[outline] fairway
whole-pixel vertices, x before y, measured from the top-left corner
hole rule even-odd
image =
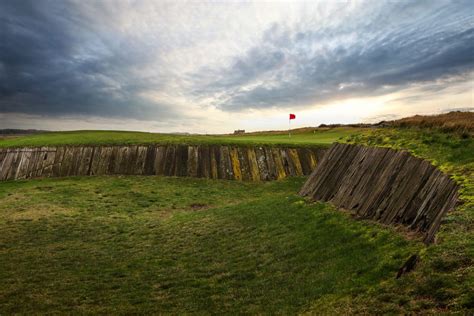
[[[160,144],[187,144],[196,145],[200,144],[245,145],[272,145],[303,146],[328,146],[332,143],[345,137],[349,136],[362,130],[353,128],[341,127],[342,128],[324,129],[311,129],[311,131],[297,131],[292,133],[290,138],[287,133],[262,133],[246,135],[188,135],[117,131],[83,131],[61,132],[52,132],[5,138],[0,140],[0,147],[49,146],[72,145],[133,145]]]
[[[389,230],[364,222],[358,222],[324,204],[309,204],[294,194],[305,179],[298,178],[266,183],[244,183],[234,181],[152,177],[92,177],[86,178],[50,179],[2,183],[0,190],[0,264],[1,268],[0,309],[5,314],[62,312],[83,313],[207,313],[296,313],[310,309],[313,304],[337,297],[349,299],[388,279],[393,280],[398,268],[409,255],[421,247],[421,243],[408,241]]]

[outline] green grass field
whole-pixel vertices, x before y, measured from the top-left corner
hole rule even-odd
[[[68,178],[2,182],[0,188],[0,314],[76,313],[255,314],[441,314],[445,313],[474,314],[474,140],[469,136],[424,129],[378,129],[356,130],[344,129],[346,142],[405,149],[430,161],[452,176],[460,184],[461,204],[444,218],[435,244],[427,246],[415,239],[407,239],[403,232],[368,221],[356,220],[327,204],[308,202],[296,195],[305,178],[260,183],[182,178],[125,176]],[[415,270],[396,280],[395,275],[399,267],[415,252],[422,258]],[[48,145],[40,142],[42,134],[2,141],[2,146],[36,137],[36,145]],[[279,135],[251,135],[266,143]],[[301,133],[302,143],[314,141],[310,133]],[[326,141],[344,136],[335,129]],[[69,140],[62,132],[55,141],[64,144]],[[102,132],[92,132],[90,142]],[[79,135],[72,132],[73,138],[79,144]]]
[[[393,300],[395,296],[399,300],[422,299],[427,297],[431,298],[431,303],[427,303],[427,308],[433,304],[440,309],[435,313],[457,311],[462,314],[470,315],[474,314],[474,166],[474,139],[470,136],[458,133],[449,133],[431,129],[407,128],[409,129],[375,129],[354,135],[348,138],[346,142],[374,146],[379,146],[407,150],[414,155],[428,160],[443,171],[449,174],[459,184],[460,200],[455,210],[446,215],[437,234],[437,242],[427,247],[422,250],[422,261],[414,272],[406,276],[403,286],[394,283],[386,285],[379,293],[384,293]],[[383,296],[374,296],[370,304],[378,305]]]
[[[11,137],[0,139],[0,147],[47,146],[70,145],[116,145],[139,144],[143,145],[150,144],[221,144],[254,145],[258,144],[275,145],[302,146],[327,146],[334,142],[350,135],[358,131],[360,129],[342,128],[335,128],[333,129],[321,129],[314,131],[293,132],[291,138],[285,133],[267,133],[244,135],[184,135],[151,133],[118,131],[83,131],[61,132],[52,132],[15,137]]]
[[[408,256],[422,247],[420,243],[407,241],[388,230],[365,222],[358,222],[324,204],[309,204],[294,194],[305,180],[300,178],[268,183],[254,183],[135,176],[131,177],[101,177],[35,180],[4,183],[1,187],[0,234],[0,310],[2,314],[62,312],[85,313],[207,313],[295,313],[307,310],[315,300],[322,300],[333,295],[348,297],[368,290],[383,281],[393,279],[398,268]]]

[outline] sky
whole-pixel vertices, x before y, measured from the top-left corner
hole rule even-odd
[[[335,123],[373,122],[418,114],[433,114],[456,110],[474,110],[474,1],[438,0],[412,1],[244,1],[196,1],[56,0],[2,0],[0,4],[0,128],[25,128],[57,130],[98,129],[135,130],[159,132],[228,133],[238,128],[249,131],[288,129],[288,113],[296,114],[292,127],[312,126]]]

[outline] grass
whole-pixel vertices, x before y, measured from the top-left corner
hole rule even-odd
[[[295,194],[305,179],[300,178],[264,183],[250,183],[196,179],[126,176],[52,179],[6,182],[0,185],[0,301],[0,314],[65,313],[99,313],[116,314],[143,313],[288,314],[310,311],[314,303],[339,298],[344,301],[357,297],[384,282],[393,281],[397,270],[410,255],[423,247],[419,242],[406,240],[391,230],[367,222],[357,221],[325,204],[310,204]],[[388,304],[385,310],[397,311],[398,304]]]
[[[73,145],[75,146],[84,145],[126,145],[169,144],[211,144],[234,145],[274,145],[297,146],[328,146],[335,141],[350,135],[359,130],[348,128],[335,128],[333,129],[318,129],[294,131],[290,139],[287,133],[283,132],[277,133],[273,132],[263,133],[257,133],[246,135],[184,135],[118,131],[82,131],[60,132],[51,132],[12,137],[0,138],[0,147],[20,147],[29,146],[33,147],[48,146]]]
[[[474,112],[467,112],[456,111],[437,115],[417,115],[410,117],[403,118],[398,120],[387,122],[390,126],[397,127],[410,127],[433,128],[447,132],[455,132],[459,134],[474,135]]]
[[[474,314],[474,177],[474,139],[469,136],[457,133],[448,133],[435,129],[407,128],[409,129],[377,129],[354,135],[347,139],[347,142],[375,146],[409,150],[413,155],[426,159],[450,175],[460,185],[460,204],[444,218],[437,236],[437,242],[423,250],[421,263],[413,273],[406,276],[403,285],[389,282],[380,287],[372,297],[360,298],[375,309],[382,308],[384,298],[388,298],[392,301],[409,299],[404,308],[410,313],[418,312],[414,306],[424,304],[423,310],[435,309],[468,314]]]
[[[443,313],[474,314],[474,140],[469,134],[436,129],[412,128],[335,129],[297,132],[289,141],[284,134],[263,133],[241,136],[185,136],[119,132],[74,132],[41,134],[0,141],[0,146],[37,146],[50,145],[167,143],[242,144],[324,145],[335,140],[366,145],[404,149],[431,162],[452,176],[460,186],[460,204],[444,218],[435,244],[424,246],[416,240],[407,240],[397,230],[366,221],[356,221],[327,204],[309,203],[296,195],[304,180],[300,178],[264,183],[252,183],[184,178],[136,177],[104,177],[44,179],[0,183],[0,314],[24,313],[135,313],[298,314],[438,314]],[[415,270],[397,280],[394,277],[398,268],[414,252],[421,258]]]

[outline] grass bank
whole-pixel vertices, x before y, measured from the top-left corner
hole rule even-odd
[[[460,202],[454,211],[448,213],[443,220],[437,236],[436,243],[425,248],[421,253],[421,261],[415,271],[407,276],[400,282],[387,282],[376,288],[366,296],[362,295],[357,299],[348,302],[348,309],[361,310],[360,303],[369,306],[368,311],[372,313],[383,309],[387,301],[400,303],[401,312],[408,313],[418,312],[419,305],[423,306],[423,310],[433,313],[448,312],[457,312],[463,314],[473,314],[474,310],[474,153],[474,138],[458,133],[448,133],[435,129],[410,128],[402,129],[386,129],[369,130],[349,137],[346,141],[352,143],[408,150],[414,155],[428,160],[433,164],[452,176],[460,187]],[[325,308],[336,308],[341,303],[333,300],[332,304],[324,303]]]
[[[335,297],[350,300],[395,277],[397,270],[409,256],[423,247],[419,242],[406,240],[392,231],[366,222],[355,221],[325,204],[309,204],[295,194],[304,180],[300,178],[264,183],[249,183],[195,179],[127,176],[50,179],[10,182],[0,184],[0,308],[0,314],[63,313],[100,313],[117,314],[140,313],[224,313],[241,314],[276,313],[291,314],[311,310],[313,302],[331,300]],[[383,310],[397,311],[397,304],[387,303]]]

